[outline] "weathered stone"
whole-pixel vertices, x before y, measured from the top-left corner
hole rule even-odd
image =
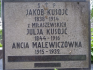
[[[4,58],[5,64],[5,70],[18,69],[37,69],[35,70],[42,69],[55,69],[53,68],[61,69],[65,69],[69,70],[70,69],[75,70],[79,69],[80,70],[88,69],[89,70],[90,62],[90,53],[89,55],[90,49],[90,38],[90,30],[89,16],[90,18],[89,11],[89,1],[77,2],[78,1],[70,2],[53,2],[28,2],[12,2],[10,0],[6,0],[4,3],[4,44],[5,42],[4,49],[5,53],[4,54],[5,60]],[[9,1],[11,2],[7,2],[8,1]],[[18,1],[20,0],[16,0]]]

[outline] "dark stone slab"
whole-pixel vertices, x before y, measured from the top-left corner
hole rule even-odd
[[[0,50],[0,59],[4,58],[3,57],[3,50]]]

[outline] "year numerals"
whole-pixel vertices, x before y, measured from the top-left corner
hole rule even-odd
[[[35,17],[35,21],[45,21],[45,17]]]
[[[60,50],[58,49],[51,49],[49,50],[50,54],[60,54]]]
[[[35,54],[44,54],[44,49],[37,49],[36,51],[35,49]]]

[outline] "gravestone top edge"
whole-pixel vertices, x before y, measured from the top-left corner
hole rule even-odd
[[[2,0],[5,2],[84,2],[89,1],[91,0]]]

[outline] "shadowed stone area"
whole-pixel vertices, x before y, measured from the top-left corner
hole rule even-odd
[[[0,50],[0,59],[4,58],[3,57],[3,50]]]

